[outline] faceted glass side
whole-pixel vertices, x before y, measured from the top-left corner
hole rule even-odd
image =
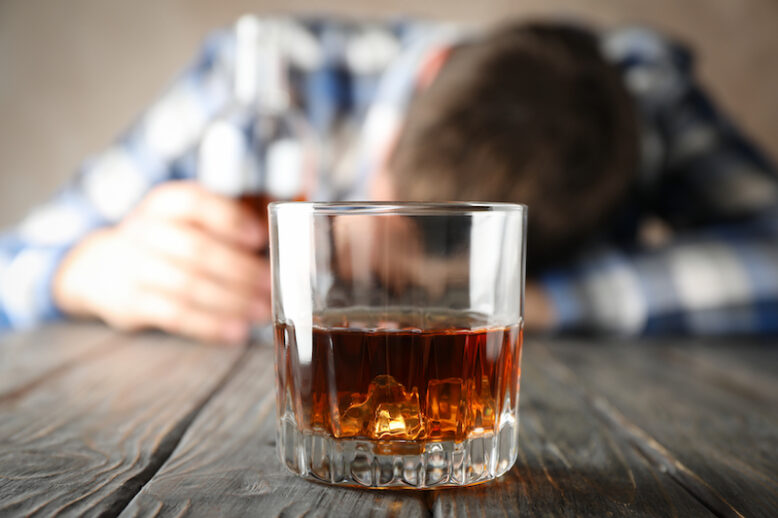
[[[492,329],[455,327],[426,332],[404,328],[366,332],[347,327],[313,331],[312,350],[300,352],[294,327],[288,324],[276,326],[277,413],[277,450],[284,466],[303,477],[333,484],[378,488],[428,488],[477,484],[507,473],[516,460],[518,448],[518,411],[522,334],[520,325]]]

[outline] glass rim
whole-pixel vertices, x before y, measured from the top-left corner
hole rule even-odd
[[[466,202],[454,201],[432,202],[404,201],[356,201],[326,202],[304,201],[276,201],[268,205],[269,210],[272,214],[285,209],[304,209],[313,214],[336,215],[361,214],[427,215],[440,215],[463,214],[481,212],[526,212],[528,207],[523,204],[504,202]]]

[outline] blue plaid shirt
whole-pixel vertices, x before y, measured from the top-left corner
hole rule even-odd
[[[217,190],[230,192],[248,168],[257,170],[268,186],[285,196],[315,177],[310,195],[318,199],[364,198],[369,178],[397,131],[427,58],[470,35],[454,26],[412,21],[370,23],[320,19],[250,16],[208,38],[196,60],[114,145],[86,161],[74,179],[52,200],[31,212],[21,224],[0,235],[0,328],[23,328],[61,316],[51,297],[51,281],[64,255],[88,233],[121,220],[155,184],[178,179],[199,178]],[[642,162],[633,202],[609,236],[569,267],[544,273],[539,280],[549,293],[558,317],[557,330],[594,330],[630,334],[672,332],[717,333],[778,331],[778,179],[774,168],[714,107],[693,80],[691,56],[684,48],[646,29],[626,28],[601,35],[603,53],[620,68],[642,114]],[[256,39],[258,32],[274,36],[259,43],[258,63],[250,73],[242,74],[246,34]],[[284,122],[285,132],[257,134],[257,106],[266,106],[263,116]],[[245,103],[238,82],[251,86],[253,73],[275,79],[252,91],[253,102]],[[290,179],[290,166],[301,171]]]

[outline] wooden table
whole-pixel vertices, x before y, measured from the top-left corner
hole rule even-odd
[[[529,338],[525,346],[521,395],[519,460],[513,470],[499,481],[473,488],[417,492],[394,492],[333,488],[300,480],[287,473],[276,459],[274,437],[273,357],[271,347],[217,348],[157,334],[122,335],[97,325],[65,324],[0,338],[0,515],[265,516],[494,516],[778,516],[778,343],[739,340],[646,342],[621,340],[553,341]]]

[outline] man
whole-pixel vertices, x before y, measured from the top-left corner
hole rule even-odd
[[[252,322],[269,319],[269,279],[266,259],[256,252],[266,246],[266,228],[249,209],[224,194],[239,194],[223,181],[233,173],[258,172],[287,197],[310,169],[316,172],[315,198],[518,201],[530,204],[529,259],[526,324],[529,329],[614,331],[623,333],[688,332],[775,332],[778,328],[778,180],[773,169],[712,106],[692,80],[691,59],[685,50],[644,29],[620,30],[597,37],[581,29],[552,24],[511,25],[481,35],[423,22],[357,23],[333,20],[243,17],[234,29],[209,38],[198,60],[116,145],[85,164],[77,179],[52,201],[2,237],[0,248],[1,299],[0,326],[25,327],[62,314],[100,318],[123,330],[152,327],[208,340],[243,341]]]

